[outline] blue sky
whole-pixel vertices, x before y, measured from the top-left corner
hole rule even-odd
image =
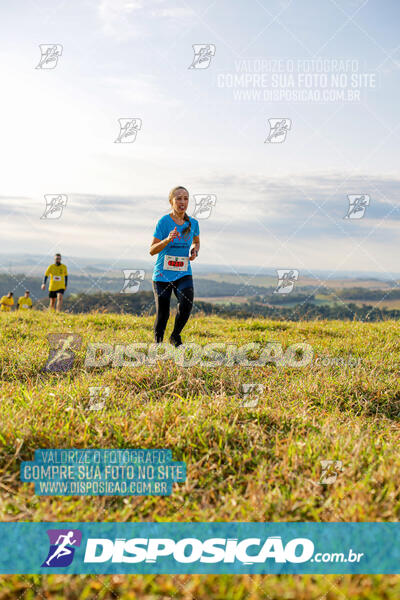
[[[186,185],[191,195],[191,215],[194,194],[215,194],[218,200],[209,218],[200,221],[202,261],[222,265],[250,265],[262,268],[296,268],[301,272],[320,270],[400,272],[397,247],[400,198],[398,167],[399,127],[399,69],[398,28],[400,5],[393,1],[309,0],[188,1],[141,0],[31,1],[16,3],[10,1],[0,4],[2,92],[0,112],[2,181],[0,212],[4,226],[2,251],[52,255],[56,246],[64,255],[127,258],[128,265],[149,259],[148,249],[157,219],[168,211],[168,191],[177,184]],[[259,60],[268,61],[269,69],[304,64],[319,60],[354,61],[356,76],[367,73],[368,83],[356,101],[300,101],[241,97],[239,90],[220,85],[239,72],[254,73]],[[44,194],[67,193],[68,204],[59,220],[43,220]],[[119,131],[118,118],[141,118],[142,126],[134,143],[114,144]],[[289,118],[292,126],[283,144],[267,144],[268,118]],[[347,194],[368,194],[371,201],[363,219],[343,220],[348,205]],[[55,69],[34,69],[40,58],[39,44],[62,44],[63,50]],[[189,69],[193,56],[192,44],[215,44],[216,51],[207,69]]]

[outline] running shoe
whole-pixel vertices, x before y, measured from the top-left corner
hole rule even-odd
[[[170,338],[169,339],[170,343],[174,345],[176,347],[180,346],[183,343],[180,335],[178,334],[171,334]]]

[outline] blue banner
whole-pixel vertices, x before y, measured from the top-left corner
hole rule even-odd
[[[35,494],[48,496],[97,495],[142,495],[172,495],[173,482],[182,482],[186,480],[186,463],[172,460],[172,451],[167,449],[126,449],[122,450],[110,449],[43,449],[35,451],[35,461],[22,461],[20,468],[21,481],[35,483]]]
[[[0,523],[0,537],[2,544],[0,560],[0,574],[48,574],[53,573],[76,574],[248,574],[400,574],[400,523],[394,523],[217,523],[113,523],[105,522],[35,523],[21,522],[17,523]]]

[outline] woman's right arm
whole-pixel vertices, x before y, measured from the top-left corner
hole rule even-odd
[[[158,240],[160,239],[154,237],[150,248],[150,255],[154,255],[159,253],[160,252],[166,247],[169,242],[169,238],[165,238],[164,240]]]
[[[178,234],[177,229],[176,226],[169,234],[165,239],[161,240],[153,236],[153,240],[150,249],[150,255],[154,255],[159,253],[160,252],[174,239],[179,236],[179,232]]]

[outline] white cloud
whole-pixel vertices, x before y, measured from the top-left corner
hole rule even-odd
[[[168,8],[163,8],[152,10],[150,14],[154,17],[173,18],[182,18],[192,16],[195,14],[193,10],[188,7],[170,7]]]
[[[128,39],[134,37],[139,34],[139,30],[135,27],[133,19],[128,18],[136,11],[139,11],[142,7],[141,1],[123,0],[101,0],[98,9],[98,15],[100,19],[104,33],[109,36],[113,37],[117,37],[121,39]]]
[[[130,77],[106,77],[98,82],[112,89],[113,93],[117,94],[123,99],[129,102],[134,102],[135,106],[140,103],[146,105],[153,104],[161,105],[164,107],[173,107],[175,108],[184,106],[174,95],[166,95],[161,89],[155,76],[149,75],[144,76]]]
[[[101,0],[98,6],[98,16],[100,20],[104,34],[120,41],[126,41],[130,39],[144,35],[147,28],[143,27],[143,18],[174,19],[180,19],[193,16],[195,14],[189,7],[173,6],[164,7],[165,0],[147,0],[145,4],[137,0]]]
[[[358,221],[343,220],[348,205],[345,191],[335,192],[337,185],[347,177],[345,173],[295,177],[289,182],[284,179],[252,176],[248,178],[227,174],[197,181],[190,189],[191,196],[188,213],[193,214],[193,194],[211,190],[217,194],[217,205],[209,220],[200,220],[200,232],[202,243],[202,264],[251,266],[255,268],[298,268],[304,275],[316,269],[336,271],[349,270],[400,272],[398,253],[398,225],[400,217],[400,179],[376,176],[352,177],[350,189],[363,189],[371,193],[371,203],[364,218]],[[22,198],[0,197],[0,218],[7,223],[3,235],[3,246],[9,252],[26,252],[45,254],[56,239],[65,254],[103,257],[107,247],[109,261],[126,256],[134,257],[139,261],[148,261],[148,248],[156,221],[169,210],[167,192],[146,194],[136,191],[144,189],[134,183],[132,195],[98,195],[70,194],[67,207],[59,221],[48,222],[40,219],[44,205],[43,197]],[[319,211],[312,199],[324,209]],[[150,183],[154,189],[154,176]]]

